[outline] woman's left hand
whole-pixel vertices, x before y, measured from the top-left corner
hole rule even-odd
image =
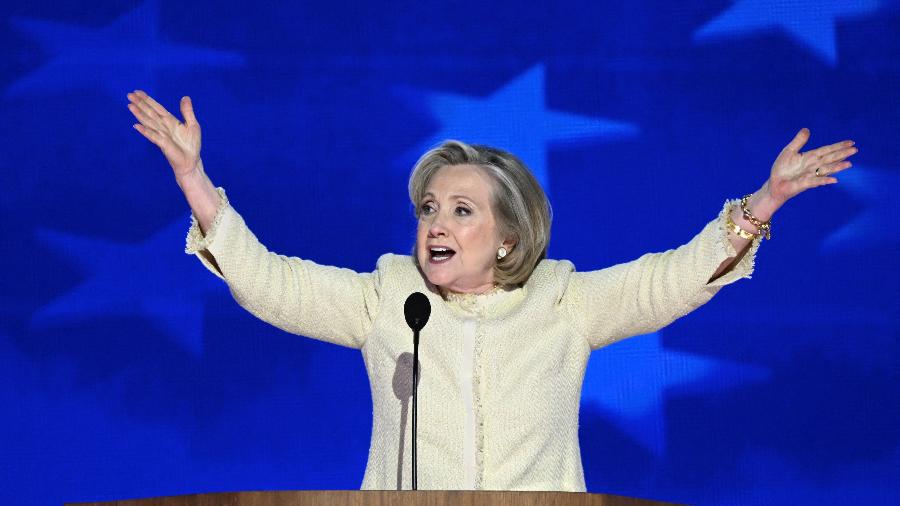
[[[851,140],[842,141],[831,145],[821,147],[801,153],[800,150],[809,139],[810,133],[807,128],[802,128],[795,137],[781,152],[774,162],[768,183],[772,198],[782,204],[791,198],[808,189],[839,182],[832,175],[853,166],[847,159],[858,151]]]

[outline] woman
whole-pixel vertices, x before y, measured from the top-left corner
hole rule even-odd
[[[258,317],[289,332],[361,349],[370,380],[374,408],[372,438],[362,489],[410,489],[408,416],[411,337],[401,309],[407,296],[416,290],[427,294],[432,306],[431,320],[422,332],[419,387],[418,484],[420,489],[585,490],[578,440],[578,413],[581,385],[590,351],[621,339],[657,330],[709,300],[723,286],[750,275],[761,235],[768,236],[770,216],[789,199],[808,189],[837,182],[832,175],[851,166],[846,159],[857,151],[850,140],[800,153],[810,134],[803,128],[776,158],[768,181],[754,194],[731,202],[690,241],[678,248],[594,272],[576,272],[570,262],[545,259],[550,227],[550,207],[537,181],[517,158],[501,150],[449,141],[425,154],[415,165],[408,188],[419,221],[414,256],[382,255],[373,273],[361,273],[274,254],[260,244],[228,201],[223,189],[212,186],[200,159],[200,129],[187,96],[181,100],[183,124],[141,90],[128,95],[138,131],[163,151],[193,212],[186,249],[226,283],[237,302]]]

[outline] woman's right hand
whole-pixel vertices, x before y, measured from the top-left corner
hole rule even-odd
[[[159,147],[170,164],[178,181],[200,169],[201,129],[194,115],[191,100],[187,95],[181,99],[180,108],[184,119],[182,123],[142,90],[137,90],[127,95],[130,101],[128,108],[140,123],[133,125],[135,129],[154,144]]]

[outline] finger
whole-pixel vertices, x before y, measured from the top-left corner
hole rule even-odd
[[[829,153],[822,156],[821,161],[826,164],[842,160],[847,158],[858,152],[858,149],[855,147],[846,147],[842,149],[837,149]]]
[[[808,140],[810,135],[810,131],[805,127],[800,130],[792,140],[783,150],[789,150],[794,152],[798,152],[804,146]]]
[[[157,102],[145,92],[141,90],[136,90],[135,94],[136,93],[158,114],[163,117],[170,116],[174,117],[163,106]]]
[[[159,118],[150,110],[146,106],[142,108],[138,105],[130,104],[128,106],[130,112],[145,126],[161,132],[165,129]]]
[[[154,130],[139,124],[134,124],[133,127],[146,138],[160,149],[167,158],[170,158],[170,155],[175,147],[170,138]]]
[[[163,141],[161,135],[156,131],[143,125],[139,124],[134,124],[133,127],[142,135],[154,144],[161,147]]]
[[[845,170],[848,168],[852,167],[852,163],[848,161],[840,161],[824,165],[819,169],[820,174],[831,175],[838,172]]]
[[[145,101],[141,100],[134,104],[144,115],[155,123],[160,125],[160,126],[164,125],[161,118],[158,113],[149,106]]]
[[[134,104],[128,104],[128,109],[143,125],[148,126],[152,126],[158,123],[157,118],[148,116],[147,112],[138,105]]]
[[[179,120],[157,103],[155,103],[149,96],[145,99],[141,100],[138,104],[150,117],[155,117],[161,127],[171,130],[182,123]]]
[[[151,127],[141,124],[135,124],[134,127],[141,133],[146,137],[158,145],[168,139],[168,138],[165,134]]]
[[[802,181],[803,190],[801,192],[809,189],[837,182],[836,178],[828,176],[819,176],[811,175]]]
[[[806,153],[819,156],[824,156],[840,150],[849,148],[853,146],[855,142],[847,140],[848,141],[843,141],[827,146],[822,146]]]
[[[181,99],[181,111],[184,118],[186,124],[198,124],[194,113],[191,98],[186,96]]]
[[[816,180],[812,183],[811,188],[837,183],[838,179],[828,176],[823,177],[816,177]]]
[[[805,184],[810,187],[822,186],[823,184],[827,184],[837,182],[836,178],[832,176],[832,172],[838,172],[838,170],[830,170],[824,167],[820,167],[818,175],[813,172],[808,174],[804,179]]]
[[[148,116],[157,118],[159,127],[158,130],[166,129],[171,130],[182,123],[170,113],[162,106],[151,97],[141,90],[137,90],[136,93],[139,99],[136,103],[146,112]]]

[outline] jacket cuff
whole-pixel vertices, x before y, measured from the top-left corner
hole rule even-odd
[[[216,187],[219,199],[215,216],[211,226],[205,235],[201,230],[198,221],[192,210],[190,219],[191,221],[186,240],[185,254],[193,255],[207,249],[209,245],[213,242],[226,208],[230,205],[223,187]]]
[[[739,262],[717,278],[706,285],[709,286],[723,286],[744,278],[750,279],[755,267],[756,254],[763,239],[759,237],[752,240],[748,250]],[[735,258],[738,254],[728,237],[729,232],[726,226],[728,214],[734,206],[740,206],[740,199],[733,199],[725,201],[717,219],[716,235],[717,266],[727,258]]]

